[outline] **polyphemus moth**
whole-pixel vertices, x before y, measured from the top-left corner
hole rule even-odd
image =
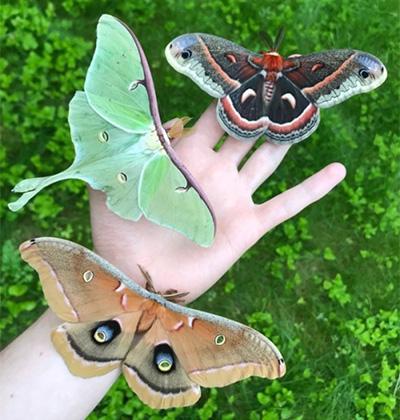
[[[145,55],[135,35],[124,23],[109,15],[103,15],[98,22],[96,47],[93,58],[87,73],[83,91],[76,92],[69,105],[69,123],[76,156],[71,166],[58,174],[46,177],[27,179],[17,184],[12,191],[24,194],[16,201],[8,205],[11,210],[16,211],[22,207],[43,188],[58,181],[68,179],[79,179],[88,183],[91,187],[106,192],[108,208],[121,217],[136,221],[143,215],[153,222],[176,230],[202,246],[210,246],[214,237],[214,217],[206,197],[200,187],[172,149],[167,133],[161,124],[152,77]]]
[[[44,293],[50,307],[65,322],[52,332],[52,342],[73,374],[82,377],[90,377],[104,374],[120,367],[130,387],[143,402],[154,408],[165,408],[192,405],[200,398],[200,387],[222,387],[253,375],[273,379],[285,375],[285,363],[279,351],[270,340],[251,328],[222,317],[181,306],[142,288],[106,261],[89,250],[72,242],[54,238],[37,238],[23,243],[20,247],[21,257],[38,272]]]
[[[277,51],[283,38],[282,29],[273,43],[270,39],[270,50],[257,53],[248,50],[232,42],[216,36],[200,33],[186,34],[178,37],[168,44],[165,51],[167,60],[174,69],[188,76],[201,88],[212,96],[218,98],[217,117],[222,128],[230,135],[239,140],[255,140],[264,134],[269,142],[282,144],[297,143],[307,138],[316,130],[319,123],[319,108],[327,108],[337,104],[356,94],[370,91],[381,85],[387,77],[387,71],[382,62],[371,54],[351,49],[331,50],[302,56],[297,54],[284,58]]]

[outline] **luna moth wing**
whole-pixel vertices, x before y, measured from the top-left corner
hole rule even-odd
[[[194,241],[205,246],[211,245],[214,235],[214,224],[208,207],[206,207],[195,189],[191,188],[187,188],[187,180],[172,162],[168,155],[160,153],[156,155],[147,162],[142,172],[139,185],[139,205],[147,219],[163,224],[162,220],[168,220],[170,224],[174,225],[176,230],[181,231],[185,229],[185,226],[193,226],[192,230],[187,232],[187,236]],[[175,199],[170,195],[177,195],[178,193],[180,200]],[[196,224],[193,220],[193,214],[196,218]],[[164,203],[169,203],[168,207]]]
[[[146,144],[146,135],[132,134],[120,129],[109,123],[98,115],[90,106],[84,92],[77,92],[70,106],[69,122],[71,129],[71,136],[75,146],[76,158],[72,166],[92,188],[105,192],[107,196],[107,206],[115,213],[123,218],[136,221],[141,217],[142,213],[138,201],[138,183],[144,165],[154,152]]]
[[[84,88],[90,105],[101,116],[115,126],[129,132],[144,134],[155,129],[154,118],[150,111],[149,97],[146,85],[147,83],[144,67],[149,65],[143,59],[139,51],[138,42],[132,32],[119,20],[109,15],[101,15],[97,27],[97,40],[94,55],[86,76]]]
[[[76,92],[69,105],[69,120],[71,135],[75,150],[75,159],[71,166],[65,170],[53,176],[23,180],[14,188],[14,192],[26,192],[15,202],[8,205],[14,211],[18,210],[31,198],[45,187],[61,180],[70,179],[79,179],[88,183],[92,188],[104,191],[107,195],[107,206],[119,216],[133,220],[138,220],[142,214],[138,204],[138,184],[144,163],[148,160],[152,152],[143,148],[139,135],[128,133],[112,125],[99,116],[89,105],[84,92]]]
[[[58,315],[66,319],[64,312],[60,313],[60,300],[67,300],[72,304],[78,316],[57,328],[52,334],[53,343],[73,374],[84,377],[99,375],[121,366],[129,385],[145,403],[155,408],[166,408],[193,404],[200,396],[200,386],[212,387],[226,385],[253,375],[273,379],[285,375],[285,365],[279,350],[265,337],[256,331],[241,324],[225,318],[185,307],[167,301],[159,295],[146,291],[106,261],[85,248],[71,242],[54,238],[37,238],[20,245],[21,257],[37,271],[49,303]],[[65,269],[75,265],[77,273]],[[88,267],[93,275],[84,277]],[[50,294],[50,289],[58,291]]]

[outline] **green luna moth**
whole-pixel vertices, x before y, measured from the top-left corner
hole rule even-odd
[[[93,188],[106,192],[108,208],[123,218],[136,221],[142,216],[155,223],[176,230],[202,246],[211,246],[215,231],[214,216],[206,197],[200,187],[172,149],[167,133],[161,124],[152,77],[145,55],[134,33],[123,23],[116,18],[108,15],[102,15],[98,23],[96,49],[87,73],[83,91],[76,92],[69,106],[69,123],[76,156],[71,166],[60,173],[51,176],[23,180],[16,185],[12,192],[23,193],[18,200],[9,204],[11,211],[17,211],[46,186],[65,179],[79,179],[85,181]]]

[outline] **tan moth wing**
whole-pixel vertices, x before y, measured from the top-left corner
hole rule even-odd
[[[192,405],[200,398],[200,387],[218,387],[227,385],[250,376],[258,376],[272,379],[283,376],[285,372],[285,364],[279,351],[270,340],[251,328],[225,318],[188,308],[169,302],[159,295],[146,291],[106,261],[89,250],[71,242],[54,238],[39,238],[23,243],[20,248],[21,255],[39,274],[45,294],[51,308],[66,322],[57,328],[52,335],[53,343],[73,374],[84,377],[97,376],[121,367],[129,385],[143,402],[155,408],[165,408]]]

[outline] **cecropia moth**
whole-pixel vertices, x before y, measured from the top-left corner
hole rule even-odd
[[[337,104],[356,94],[370,91],[381,85],[387,77],[387,70],[380,60],[368,53],[350,49],[333,50],[305,55],[294,55],[284,58],[277,51],[283,37],[283,30],[271,45],[271,50],[258,53],[250,51],[232,42],[216,36],[201,33],[185,34],[174,39],[165,49],[166,58],[174,69],[188,76],[201,88],[213,97],[218,98],[217,117],[222,128],[230,135],[239,140],[255,140],[264,135],[269,142],[284,144],[295,143],[304,140],[316,130],[320,119],[319,108],[327,108]]]

